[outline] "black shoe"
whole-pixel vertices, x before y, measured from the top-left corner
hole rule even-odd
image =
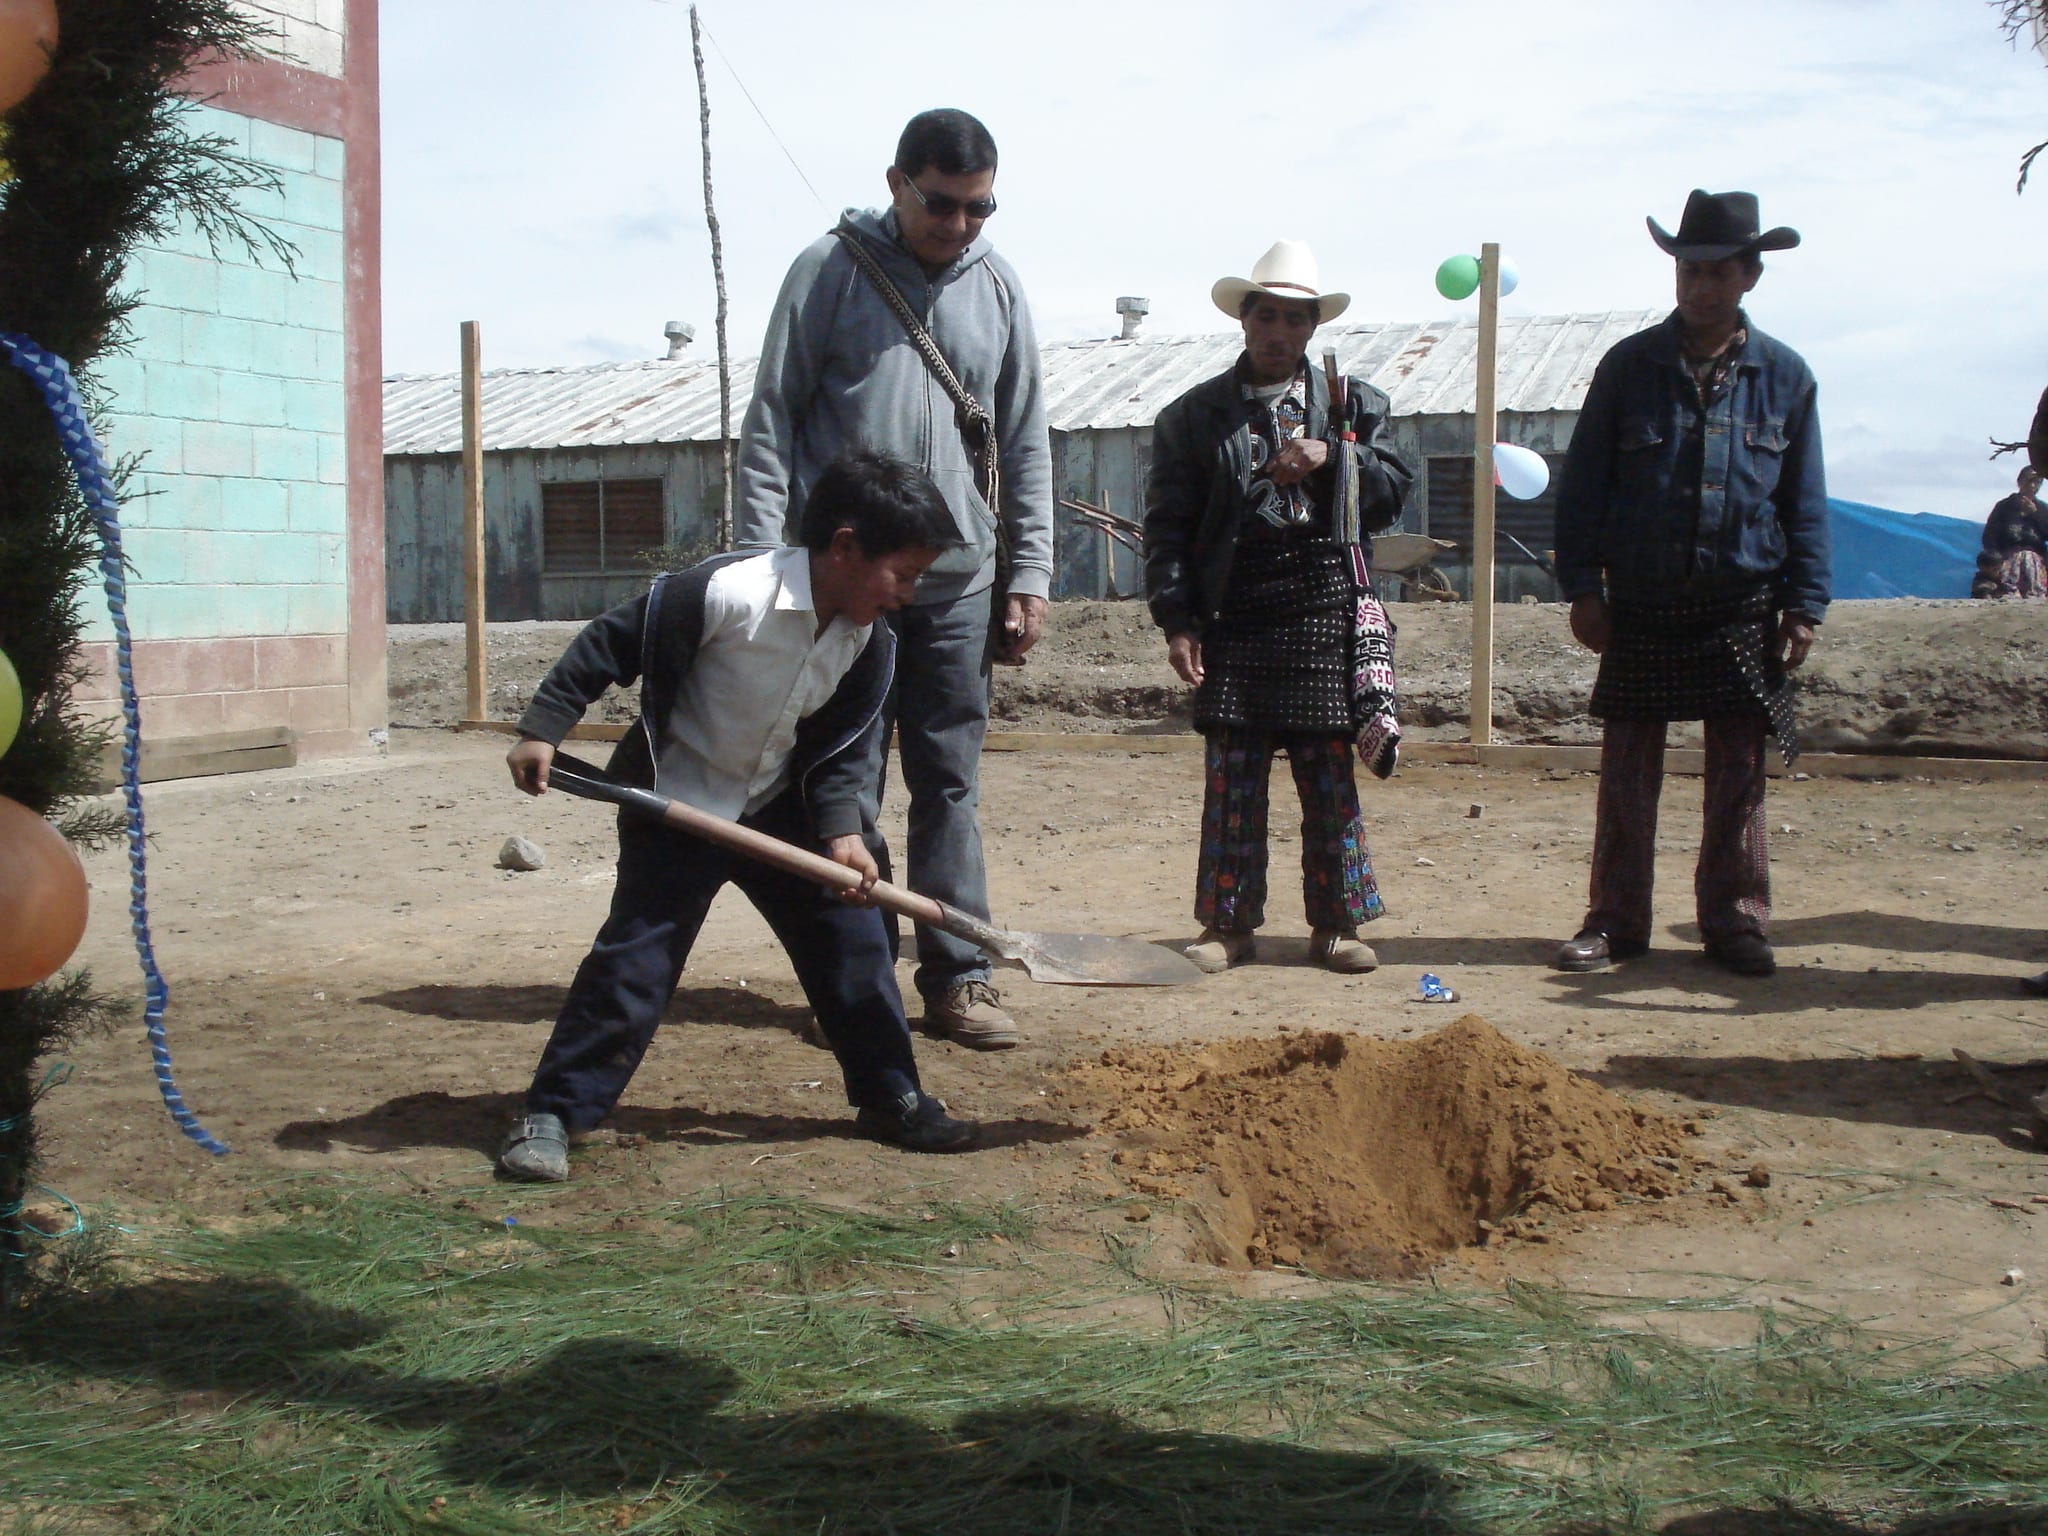
[[[1772,947],[1762,936],[1754,934],[1737,934],[1726,939],[1708,942],[1705,948],[1706,958],[1737,975],[1762,977],[1774,974],[1777,967]]]
[[[885,1105],[860,1107],[854,1124],[857,1134],[919,1152],[942,1152],[964,1150],[978,1139],[980,1128],[976,1122],[952,1118],[941,1101],[916,1089]]]
[[[2023,991],[2035,997],[2048,997],[2048,970],[2033,976],[2022,978],[2020,985]]]
[[[1647,942],[1616,940],[1598,930],[1588,928],[1560,947],[1553,961],[1554,968],[1567,972],[1591,972],[1605,969],[1616,961],[1638,958],[1647,953],[1649,948]]]

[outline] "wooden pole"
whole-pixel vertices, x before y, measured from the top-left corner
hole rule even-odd
[[[1477,745],[1491,743],[1495,518],[1495,471],[1497,336],[1499,288],[1499,244],[1482,244],[1475,391],[1475,426],[1473,500],[1473,545],[1471,571],[1473,618],[1471,669],[1470,741]]]
[[[1118,598],[1115,567],[1115,542],[1109,522],[1100,523],[1100,550],[1104,576],[1104,597],[1110,599]],[[1110,498],[1105,491],[1100,500],[1105,513],[1110,510]]]
[[[466,641],[466,719],[488,719],[486,706],[488,688],[486,650],[486,574],[482,450],[481,348],[479,322],[467,321],[461,323],[462,450],[464,522],[463,545]]]
[[[709,231],[716,300],[715,327],[720,389],[720,434],[722,477],[722,504],[716,532],[717,547],[722,551],[732,548],[735,463],[735,445],[731,430],[731,381],[727,334],[728,302],[723,270],[721,231],[714,208],[708,96],[698,11],[694,3],[690,8],[693,53],[700,105],[700,133],[704,208]]]

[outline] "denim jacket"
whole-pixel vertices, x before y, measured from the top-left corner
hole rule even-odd
[[[1624,600],[1655,601],[1769,583],[1782,609],[1823,620],[1831,593],[1830,546],[1815,382],[1798,354],[1743,322],[1749,337],[1726,388],[1700,418],[1696,393],[1681,359],[1682,322],[1675,311],[1661,324],[1620,341],[1596,369],[1568,450],[1557,499],[1555,545],[1558,573],[1567,600],[1604,593]]]

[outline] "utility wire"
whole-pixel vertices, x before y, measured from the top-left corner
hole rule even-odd
[[[758,103],[708,27],[698,18],[694,23],[703,36],[709,39],[722,62],[776,144],[820,207],[830,211],[829,205],[811,182]],[[674,4],[677,0],[653,0],[660,4]]]
[[[705,37],[711,41],[714,49],[776,144],[818,204],[829,211],[829,205],[808,178],[739,75],[708,26],[701,28]]]

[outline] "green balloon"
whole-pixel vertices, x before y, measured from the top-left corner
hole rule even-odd
[[[1439,293],[1448,300],[1461,301],[1476,292],[1480,282],[1481,272],[1479,260],[1471,255],[1458,255],[1445,259],[1436,270],[1435,285]]]
[[[23,698],[18,675],[4,652],[0,652],[0,756],[4,756],[16,737],[23,713]]]

